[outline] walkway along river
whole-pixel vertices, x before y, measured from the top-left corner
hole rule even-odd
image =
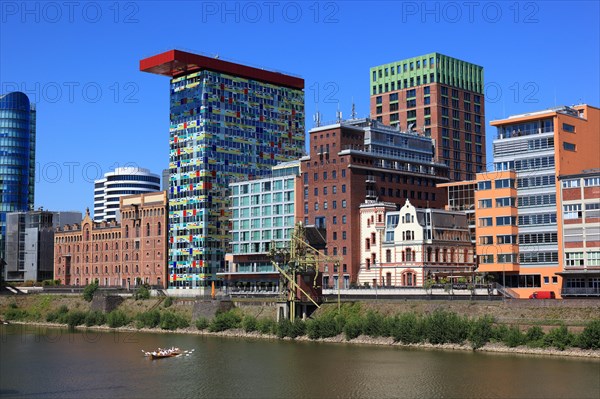
[[[0,326],[0,398],[124,398],[175,397],[288,398],[299,397],[322,398],[340,397],[413,398],[535,398],[598,398],[600,394],[600,361],[588,359],[397,348],[311,342],[211,337],[198,335],[166,334],[115,331],[79,330],[75,331],[23,325]],[[194,351],[192,355],[152,361],[144,357],[142,350],[172,346]]]

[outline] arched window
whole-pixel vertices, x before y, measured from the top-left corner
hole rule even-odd
[[[126,255],[125,253],[125,261],[126,261],[130,260],[127,258],[129,258],[127,253]]]
[[[125,227],[125,238],[129,238],[129,227],[127,224]]]
[[[119,247],[118,243],[115,243],[115,250],[118,250],[119,248]]]
[[[135,226],[135,236],[138,237],[140,236],[140,228],[139,224]]]
[[[125,273],[128,273],[128,265],[126,265],[125,268]]]
[[[95,274],[98,274],[98,268],[96,265],[95,270]]]
[[[115,261],[118,261],[118,254],[115,254]]]
[[[108,250],[108,243],[106,243],[105,246],[105,250]]]
[[[158,222],[157,229],[157,235],[161,235],[161,224],[162,223]]]
[[[105,262],[108,262],[108,255],[105,255]]]
[[[109,267],[105,266],[105,274],[108,274],[108,268]]]
[[[138,273],[139,273],[139,265],[136,264],[135,267],[135,272]]]
[[[151,235],[150,232],[150,225],[148,222],[146,225],[146,236],[150,236]]]

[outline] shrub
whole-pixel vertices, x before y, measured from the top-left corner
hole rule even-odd
[[[540,326],[532,326],[526,331],[524,339],[525,343],[530,347],[544,347],[544,341],[543,339],[545,335]]]
[[[98,283],[94,282],[85,287],[83,291],[83,297],[87,302],[91,302],[93,298],[94,293],[97,291],[98,287]]]
[[[180,328],[184,328],[189,327],[189,321],[183,316],[179,314],[173,312],[167,311],[169,312],[163,312],[160,316],[160,325],[161,329],[170,330],[174,330]]]
[[[374,338],[385,335],[384,321],[384,317],[378,313],[372,311],[368,311],[364,319],[364,322],[362,327],[362,331],[364,334]]]
[[[47,322],[53,322],[57,323],[66,324],[67,322],[68,307],[65,305],[61,305],[58,310],[50,312],[47,314],[46,319]]]
[[[144,312],[139,313],[136,317],[136,327],[139,328],[147,327],[148,328],[154,328],[159,325],[161,319],[161,315],[159,311],[155,309],[150,311]]]
[[[426,336],[429,342],[433,344],[442,344],[447,342],[452,343],[463,343],[469,335],[469,323],[466,318],[462,318],[455,314],[443,311],[437,310],[424,320]]]
[[[494,327],[492,331],[492,335],[491,340],[495,341],[496,342],[504,342],[509,330],[507,326],[503,324]]]
[[[479,317],[481,318],[472,321],[469,336],[469,340],[473,349],[477,349],[485,345],[489,341],[493,334],[492,321],[491,317]]]
[[[27,318],[28,314],[26,310],[11,307],[11,308],[7,309],[4,314],[4,318],[7,320],[22,320],[26,318]]]
[[[127,325],[130,321],[126,314],[120,310],[114,310],[108,314],[106,318],[107,319],[107,323],[111,328],[115,328]]]
[[[72,311],[74,312],[69,312],[67,318],[67,323],[69,327],[69,328],[73,328],[79,325],[83,325],[86,321],[87,313],[82,311]]]
[[[150,290],[149,290],[147,285],[141,285],[136,291],[134,295],[135,300],[144,299],[149,299],[150,297]]]
[[[589,322],[585,327],[581,334],[578,336],[577,343],[578,346],[583,349],[600,349],[600,319],[596,319]]]
[[[575,340],[573,334],[569,333],[567,327],[564,325],[561,326],[553,329],[547,334],[543,337],[544,344],[548,346],[552,346],[560,350],[564,350],[565,348],[570,346]]]
[[[231,310],[227,312],[217,313],[215,317],[210,324],[209,331],[214,332],[218,332],[230,329],[240,328],[241,324],[242,319],[236,310]]]
[[[98,311],[91,311],[86,314],[85,321],[84,321],[86,326],[102,325],[106,323],[106,318],[104,314],[102,312]]]
[[[295,338],[299,336],[302,336],[306,334],[306,324],[304,320],[300,319],[296,319],[292,324],[292,333],[291,338]]]
[[[262,334],[271,334],[275,332],[276,332],[277,323],[273,320],[268,318],[262,318],[257,320],[257,325],[256,327],[258,331]]]
[[[279,338],[283,338],[287,336],[291,337],[293,335],[292,330],[292,323],[289,319],[285,318],[281,318],[277,324],[277,332],[276,334]]]
[[[348,319],[343,329],[344,335],[345,333],[346,340],[350,340],[355,338],[362,334],[363,328],[363,322],[361,318],[357,316],[353,316]]]
[[[524,337],[519,328],[515,326],[511,326],[507,331],[504,337],[503,338],[503,342],[509,347],[516,347],[524,343]]]
[[[163,303],[163,307],[166,308],[167,308],[171,306],[173,302],[172,298],[173,297],[167,296]]]
[[[424,333],[423,328],[423,324],[416,314],[412,313],[404,313],[399,316],[392,336],[396,342],[401,342],[405,344],[411,344],[421,342],[424,340],[423,335]]]
[[[257,319],[251,315],[247,315],[243,318],[242,323],[242,328],[243,328],[245,332],[249,333],[257,330]]]
[[[339,335],[343,330],[345,320],[342,315],[335,316],[331,313],[329,313],[312,320],[309,320],[306,324],[306,331],[310,339],[333,337]]]
[[[201,317],[197,319],[195,324],[197,329],[200,330],[205,330],[207,329],[209,325],[209,321],[208,319],[204,317]]]

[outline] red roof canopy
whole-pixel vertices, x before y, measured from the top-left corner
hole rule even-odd
[[[246,78],[297,89],[304,89],[304,80],[300,78],[234,63],[178,50],[172,50],[144,59],[140,60],[140,71],[152,73],[172,77],[176,77],[196,72],[200,70],[209,70]]]

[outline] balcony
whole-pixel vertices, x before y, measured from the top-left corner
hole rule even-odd
[[[375,190],[366,190],[366,198],[369,199],[375,199],[377,198],[377,194]]]
[[[498,140],[534,135],[545,133],[552,133],[555,129],[552,127],[539,127],[539,128],[527,130],[504,130],[498,133],[497,138]]]
[[[365,181],[367,183],[376,183],[375,176],[371,175],[367,175]]]
[[[590,287],[568,288],[563,288],[561,291],[561,296],[567,296],[596,297],[600,297],[600,285],[595,287]]]

